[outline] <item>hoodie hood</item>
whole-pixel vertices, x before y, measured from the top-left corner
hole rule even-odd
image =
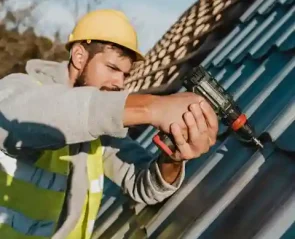
[[[28,61],[25,68],[26,71],[29,75],[34,77],[43,84],[51,84],[55,83],[67,85],[68,84],[69,76],[68,69],[67,64],[68,66],[68,61],[58,62],[42,60],[37,59],[33,59]]]

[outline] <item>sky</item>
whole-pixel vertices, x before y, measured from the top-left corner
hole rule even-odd
[[[145,54],[163,35],[185,10],[198,0],[110,0],[5,0],[4,3],[0,8],[0,22],[6,15],[7,11],[15,12],[29,7],[35,4],[35,8],[21,20],[18,29],[21,33],[29,27],[33,27],[35,33],[39,36],[44,36],[53,40],[57,31],[61,38],[62,42],[65,42],[69,34],[73,28],[77,19],[87,12],[87,5],[92,10],[96,9],[109,8],[117,9],[123,11],[132,22],[138,34],[139,44],[140,50]],[[11,22],[5,22],[8,29],[15,27],[15,24]]]

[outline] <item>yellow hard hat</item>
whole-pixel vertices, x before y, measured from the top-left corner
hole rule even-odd
[[[135,30],[128,19],[126,15],[122,12],[117,10],[109,9],[104,9],[102,10],[96,10],[88,13],[81,18],[76,25],[72,33],[70,35],[66,47],[69,50],[71,43],[82,40],[98,40],[112,42],[127,48],[131,50],[136,53],[136,60],[143,60],[144,56],[140,52],[138,48],[138,44],[137,35]]]

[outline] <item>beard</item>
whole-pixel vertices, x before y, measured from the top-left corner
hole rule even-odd
[[[80,87],[87,86],[87,85],[85,81],[85,76],[84,78],[81,74],[81,76],[77,78],[76,82],[74,83],[74,87]],[[123,90],[124,89],[117,87],[113,87],[103,86],[98,89],[101,91],[107,91],[118,92]]]
[[[74,84],[74,87],[81,87],[86,85],[85,80],[84,81],[85,77],[84,79],[80,77],[79,76]]]
[[[86,76],[86,71],[87,65],[86,65],[82,72],[80,76],[79,75],[75,82],[73,86],[75,87],[79,87],[86,86],[86,80],[85,82]]]
[[[79,76],[74,84],[74,87],[80,87],[87,86],[85,79],[85,75],[83,74],[80,75],[82,76]],[[123,90],[123,88],[117,87],[115,86],[111,87],[105,86],[103,86],[98,89],[101,91],[107,91],[118,92]]]
[[[99,89],[102,91],[121,91],[124,90],[118,87],[111,87],[103,86]]]

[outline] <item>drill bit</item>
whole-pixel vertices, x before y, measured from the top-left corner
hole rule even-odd
[[[255,137],[251,138],[253,139],[254,143],[262,149],[264,148],[264,147],[260,140],[259,140]]]

